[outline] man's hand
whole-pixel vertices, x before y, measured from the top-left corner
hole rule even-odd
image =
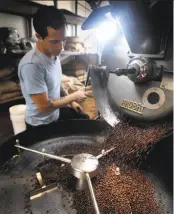
[[[71,106],[75,111],[79,112],[79,110],[77,109],[80,109],[83,113],[83,108],[80,106],[81,105],[76,102],[72,102],[71,105]]]
[[[83,101],[87,98],[88,94],[88,93],[81,90],[77,91],[71,94],[72,97],[73,95],[74,101],[78,102],[82,102]]]
[[[84,101],[87,97],[88,95],[89,97],[88,92],[85,92],[80,90],[76,92],[75,92],[72,94],[66,96],[62,98],[53,100],[48,98],[48,94],[47,93],[33,94],[31,96],[32,99],[35,104],[36,104],[39,111],[40,112],[49,112],[55,110],[55,109],[63,107],[69,104],[70,104],[75,101],[80,102]]]

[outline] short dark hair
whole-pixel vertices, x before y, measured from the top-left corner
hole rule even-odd
[[[49,26],[56,30],[61,28],[65,26],[66,24],[66,20],[64,16],[61,11],[56,8],[53,6],[42,6],[35,14],[33,18],[33,25],[36,32],[37,33],[44,39],[48,34],[47,27]]]

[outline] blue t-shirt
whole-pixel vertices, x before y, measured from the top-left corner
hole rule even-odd
[[[36,48],[34,48],[25,55],[21,60],[18,67],[18,74],[20,81],[22,93],[25,99],[26,103],[26,108],[25,119],[27,123],[33,126],[43,125],[44,124],[48,124],[55,121],[59,118],[59,109],[53,110],[55,111],[45,113],[39,112],[37,106],[32,100],[31,96],[32,94],[47,93],[50,99],[60,99],[60,93],[61,79],[62,71],[59,58],[57,56],[56,60],[53,60],[42,53]]]

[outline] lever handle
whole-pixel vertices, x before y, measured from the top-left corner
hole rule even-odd
[[[88,67],[87,76],[85,84],[85,92],[86,90],[86,89],[89,83],[90,75],[90,67]]]
[[[133,74],[136,72],[136,69],[134,68],[123,69],[117,68],[114,72],[110,72],[110,73],[114,73],[118,76],[124,75]]]

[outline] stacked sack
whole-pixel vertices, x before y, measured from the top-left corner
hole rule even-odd
[[[84,64],[77,60],[74,60],[69,63],[62,66],[63,74],[67,75],[68,76],[76,77],[79,81],[79,82],[84,84],[87,76],[86,68]]]
[[[62,86],[67,93],[70,94],[76,91],[80,90],[84,90],[85,86],[85,83],[87,75],[86,69],[84,63],[83,65],[80,61],[74,60],[67,64],[62,66],[63,73],[62,76]],[[89,118],[94,119],[97,115],[97,109],[95,101],[92,92],[89,97],[83,102],[81,104],[85,113],[86,113],[91,117]],[[91,85],[86,88],[86,91],[90,91],[92,90],[92,86]]]
[[[65,51],[76,52],[82,52],[80,53],[90,52],[92,49],[92,45],[90,43],[81,41],[82,40],[78,37],[66,37],[66,42],[64,48]]]
[[[10,68],[5,68],[0,70],[0,104],[4,103],[21,98],[22,98],[22,96],[20,86],[19,84],[11,80],[14,74],[14,70]]]
[[[81,89],[84,89],[84,84],[83,84],[76,78],[72,76],[67,76],[63,74],[62,75],[62,81],[61,83],[64,90],[69,94],[70,94]]]
[[[34,42],[31,40],[26,38],[22,38],[22,40],[19,36],[17,29],[13,27],[0,27],[0,53],[26,53],[26,52],[34,47]]]

